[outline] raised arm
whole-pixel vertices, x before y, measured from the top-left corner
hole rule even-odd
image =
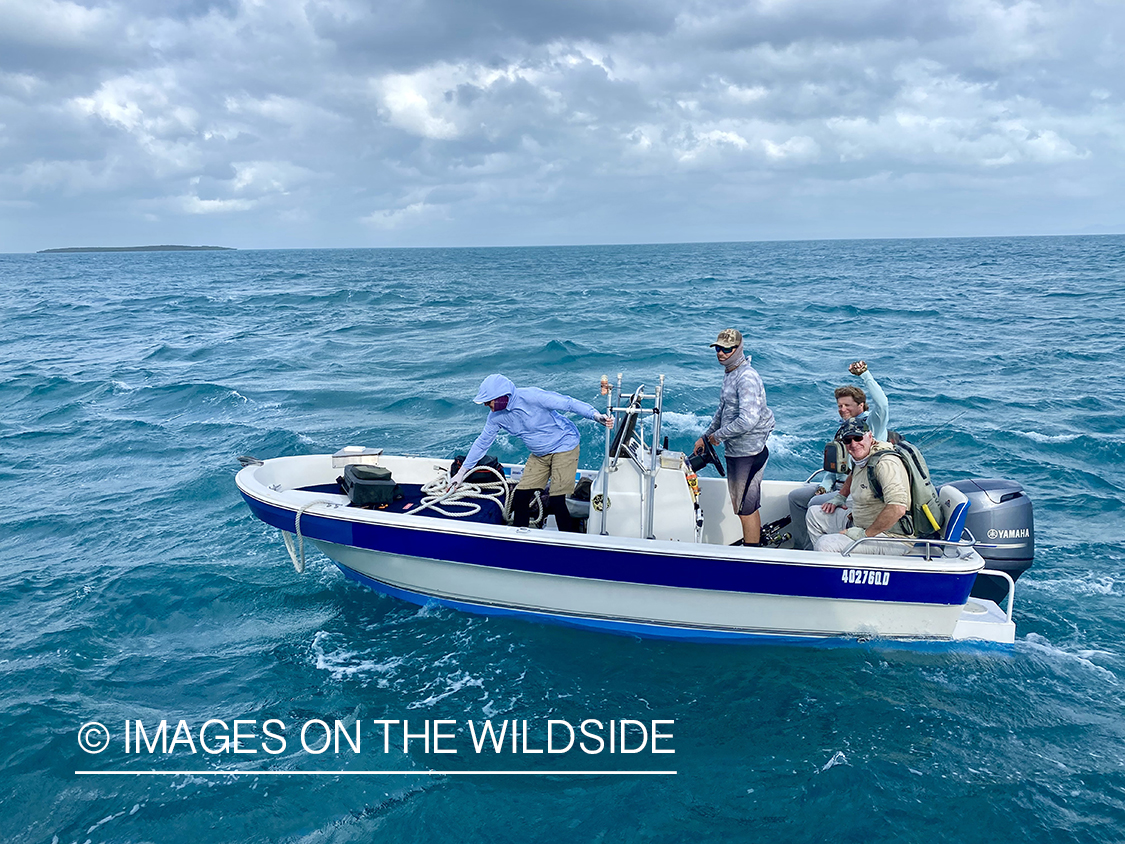
[[[861,360],[853,363],[849,366],[849,371],[862,379],[868,399],[868,422],[877,441],[887,441],[889,425],[889,403],[886,394],[869,370],[866,362]]]

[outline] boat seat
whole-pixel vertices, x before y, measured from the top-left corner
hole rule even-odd
[[[947,484],[938,491],[945,526],[940,537],[941,542],[952,543],[960,542],[964,539],[966,522],[970,503],[968,498],[962,491],[951,485]],[[952,545],[930,546],[923,542],[918,542],[912,550],[911,555],[926,555],[928,547],[933,549],[930,554],[939,551],[944,556],[957,556],[965,554],[967,549],[956,547]]]
[[[592,493],[592,479],[588,477],[581,477],[577,479],[575,490],[565,500],[568,511],[574,519],[588,519],[590,514],[590,500]]]
[[[939,491],[939,500],[942,508],[945,526],[942,536],[943,541],[959,542],[963,539],[966,520],[970,503],[966,494],[951,484],[945,484]]]
[[[943,540],[953,542],[960,542],[963,537],[969,506],[969,502],[963,502],[958,504],[947,518],[947,522],[945,530],[942,537]]]
[[[566,501],[567,509],[572,517],[578,519],[588,519],[591,507],[589,500],[578,500],[567,496]]]

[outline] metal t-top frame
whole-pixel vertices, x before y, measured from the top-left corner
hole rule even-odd
[[[656,471],[658,463],[658,444],[660,440],[663,389],[665,376],[661,374],[654,394],[645,394],[643,383],[627,396],[622,395],[622,373],[618,373],[616,391],[611,389],[607,395],[607,413],[615,418],[615,425],[606,429],[605,442],[605,453],[602,472],[602,502],[601,535],[608,535],[607,525],[608,513],[608,479],[610,472],[616,471],[618,461],[623,450],[633,459],[645,478],[645,502],[643,535],[651,540],[655,538],[653,529],[654,515]],[[642,433],[638,438],[641,446],[641,454],[634,454],[628,446],[628,441],[635,431],[636,419],[643,414],[653,416],[651,447],[646,451]],[[625,414],[620,440],[613,449],[613,432],[617,425],[618,414]],[[646,400],[653,401],[652,406],[647,408],[642,405]],[[646,455],[648,459],[648,466],[643,459]],[[623,403],[623,397],[629,400]]]

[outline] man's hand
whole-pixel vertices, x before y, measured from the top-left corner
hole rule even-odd
[[[450,485],[447,492],[452,493],[459,485],[463,483],[468,473],[468,470],[466,466],[462,465],[461,469],[451,478]]]
[[[824,503],[821,506],[822,511],[829,514],[833,513],[837,509],[846,509],[846,497],[838,493],[831,500]]]
[[[868,368],[866,362],[861,360],[852,363],[849,367],[849,372],[855,376],[859,376],[866,372]]]
[[[597,413],[594,420],[608,428],[613,427],[614,421],[613,415]]]

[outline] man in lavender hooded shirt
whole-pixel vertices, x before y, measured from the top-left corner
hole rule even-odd
[[[535,492],[545,488],[550,479],[549,509],[561,531],[574,531],[574,522],[567,509],[565,499],[574,489],[578,464],[580,439],[578,429],[563,413],[574,413],[610,427],[613,423],[612,417],[599,412],[589,404],[561,394],[532,387],[517,388],[512,381],[500,374],[493,374],[484,379],[473,402],[489,406],[490,412],[483,429],[471,448],[461,468],[452,480],[453,488],[459,485],[487,452],[501,430],[518,437],[531,452],[513,497],[513,525],[520,527],[529,526],[531,505]]]

